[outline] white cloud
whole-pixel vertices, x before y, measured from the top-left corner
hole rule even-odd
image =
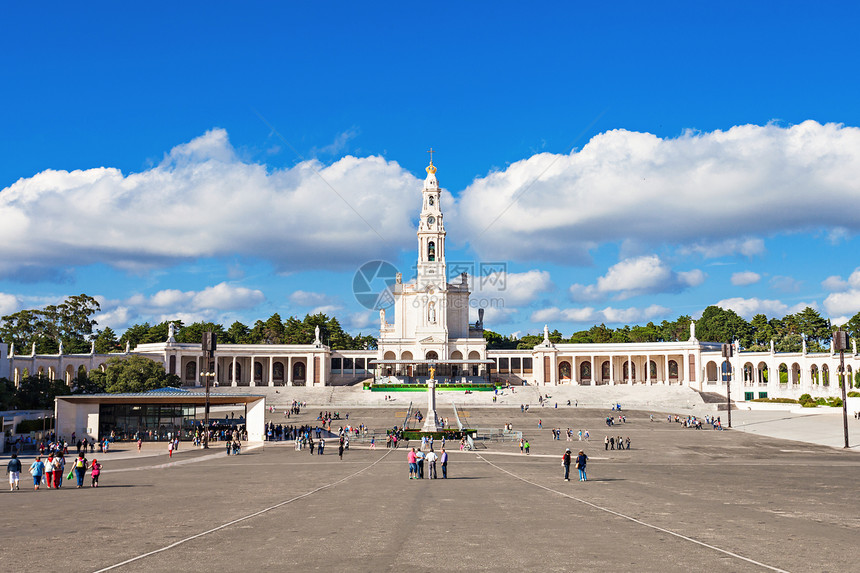
[[[342,308],[342,306],[336,305],[323,305],[312,308],[308,313],[308,314],[312,315],[321,313],[327,315],[331,316],[333,315]]]
[[[320,306],[334,303],[334,298],[324,293],[318,292],[313,292],[298,290],[289,295],[290,302],[298,306],[307,307]]]
[[[549,272],[535,269],[520,273],[501,271],[488,276],[470,277],[473,292],[471,297],[474,305],[481,305],[483,301],[493,301],[497,303],[501,301],[504,307],[513,307],[530,304],[542,293],[549,292],[555,288]]]
[[[261,258],[272,262],[278,270],[349,267],[367,259],[388,256],[415,240],[412,220],[420,202],[421,182],[397,164],[378,157],[344,157],[328,166],[312,160],[286,169],[268,169],[266,165],[247,163],[238,158],[224,130],[216,129],[172,149],[160,164],[143,172],[124,175],[118,169],[103,167],[69,172],[48,170],[20,180],[0,192],[0,245],[0,271],[12,277],[95,263],[105,263],[117,268],[140,271],[200,257],[241,256]],[[52,232],[42,232],[47,221]],[[81,233],[85,227],[99,232]]]
[[[837,292],[847,290],[850,284],[839,276],[833,275],[821,282],[822,286],[829,291],[833,292]]]
[[[732,274],[731,279],[731,284],[737,286],[745,286],[757,283],[761,280],[761,275],[752,271],[744,271],[742,272],[737,272]]]
[[[762,237],[802,230],[842,228],[854,233],[860,230],[860,218],[844,205],[856,204],[860,191],[860,128],[807,121],[791,127],[743,125],[725,131],[689,132],[674,139],[663,139],[651,134],[614,130],[594,136],[582,149],[567,155],[540,153],[476,180],[461,194],[458,209],[459,227],[468,230],[470,244],[485,258],[546,259],[569,263],[589,260],[589,251],[595,244],[630,240],[652,245],[679,245],[707,256],[739,253],[750,257],[764,252]]]
[[[199,321],[221,320],[226,312],[253,308],[266,300],[262,291],[223,282],[216,285],[207,287],[199,291],[182,291],[174,289],[165,289],[148,296],[141,294],[134,294],[123,301],[106,299],[100,296],[95,296],[103,310],[94,317],[98,324],[98,328],[110,327],[116,329],[124,329],[136,321],[157,323],[169,320],[181,320],[187,324]]]
[[[778,275],[770,278],[770,284],[772,288],[787,293],[799,291],[802,285],[802,282],[789,276],[782,276]]]
[[[822,286],[832,292],[825,299],[823,305],[827,313],[833,316],[847,316],[849,319],[860,311],[860,267],[857,267],[852,273],[847,280],[843,280],[841,276],[830,276],[822,282]]]
[[[717,306],[727,310],[733,310],[739,315],[748,320],[757,314],[764,314],[771,318],[775,317],[780,318],[788,314],[793,314],[801,311],[807,307],[817,309],[818,305],[815,301],[809,302],[801,302],[794,305],[790,306],[778,300],[736,297],[722,300],[716,303]]]
[[[553,322],[568,322],[594,324],[598,323],[619,324],[631,324],[651,320],[658,317],[665,316],[671,311],[667,308],[656,304],[643,308],[634,307],[624,308],[607,307],[602,309],[596,309],[591,307],[560,309],[555,307],[538,310],[531,314],[531,320],[538,323],[543,322],[549,324]]]
[[[0,316],[7,315],[15,312],[20,309],[20,303],[19,299],[16,295],[4,293],[0,293]]]
[[[650,294],[662,292],[677,292],[686,288],[700,285],[704,280],[705,274],[697,269],[691,271],[675,272],[656,255],[650,255],[623,260],[609,268],[606,274],[598,278],[596,284],[590,285],[572,284],[569,290],[571,298],[578,302],[603,300],[608,297],[621,300],[644,294]]]

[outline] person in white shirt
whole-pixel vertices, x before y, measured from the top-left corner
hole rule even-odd
[[[431,449],[426,455],[425,459],[428,464],[428,479],[437,479],[436,464],[438,457],[436,453]]]

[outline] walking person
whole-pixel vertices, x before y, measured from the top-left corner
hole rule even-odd
[[[53,454],[49,454],[44,464],[44,482],[46,486],[50,489],[52,487],[54,476],[54,461]]]
[[[588,458],[581,449],[576,459],[576,467],[579,472],[579,480],[583,482],[587,481],[586,470],[586,465]]]
[[[84,479],[88,465],[88,461],[85,456],[85,453],[82,453],[78,455],[74,462],[73,469],[75,476],[77,480],[77,488],[82,488]]]
[[[172,456],[174,448],[174,444],[172,440],[171,439],[168,443],[168,454],[171,459],[172,457]]]
[[[563,455],[562,461],[562,465],[564,469],[564,481],[569,481],[569,474],[571,462],[571,451],[568,447]]]
[[[344,446],[342,442],[339,445],[338,451],[339,459],[342,461],[343,458]]]
[[[320,438],[320,440],[318,446],[318,455],[323,455],[325,446],[325,442],[324,438]]]
[[[417,479],[424,479],[424,469],[425,455],[423,451],[419,448],[416,453],[417,475]]]
[[[65,461],[64,457],[61,453],[57,453],[54,458],[54,465],[55,469],[54,474],[54,488],[57,489],[62,486],[64,469],[65,469]]]
[[[19,489],[20,472],[22,471],[21,463],[16,453],[12,453],[11,458],[7,465],[7,473],[9,477],[10,491]]]
[[[44,462],[41,461],[41,457],[37,456],[34,461],[31,465],[29,469],[34,481],[34,491],[39,490],[41,483],[43,479],[44,471]]]
[[[609,447],[609,437],[607,436],[605,436],[604,444],[605,446],[605,450],[608,451]]]
[[[526,439],[524,442],[524,446],[525,454],[528,455],[529,455],[530,444],[528,440]]]
[[[98,488],[98,483],[100,472],[103,464],[98,463],[96,458],[94,458],[91,465],[91,480],[92,478],[91,487]]]
[[[447,479],[447,474],[448,454],[443,446],[441,452],[440,461],[443,475],[443,479]]]

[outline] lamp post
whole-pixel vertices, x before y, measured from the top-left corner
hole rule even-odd
[[[731,400],[730,396],[732,367],[731,366],[730,359],[733,354],[733,348],[732,344],[722,344],[722,355],[725,359],[726,368],[727,398],[728,426],[730,428],[732,427],[731,414]]]
[[[832,342],[832,350],[839,352],[840,356],[839,375],[842,388],[843,412],[844,448],[849,448],[848,420],[847,409],[847,393],[845,375],[844,356],[844,352],[847,348],[848,344],[848,333],[840,329],[834,332]]]
[[[209,427],[210,401],[210,381],[215,373],[208,371],[208,367],[210,362],[214,357],[215,350],[217,345],[217,337],[215,333],[208,331],[203,333],[202,338],[202,350],[207,369],[206,373],[201,373],[205,380],[205,406],[204,419],[203,448],[208,449],[209,435],[208,437]]]

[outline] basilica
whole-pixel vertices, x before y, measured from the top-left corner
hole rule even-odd
[[[391,308],[381,310],[377,350],[332,350],[319,339],[307,345],[219,344],[214,359],[206,363],[200,344],[177,343],[172,334],[164,342],[139,345],[114,354],[68,354],[40,355],[0,344],[0,376],[19,382],[25,375],[41,375],[70,382],[79,374],[103,367],[110,357],[137,354],[160,362],[187,387],[201,386],[208,376],[220,387],[340,386],[364,382],[372,384],[419,384],[427,381],[432,367],[436,380],[444,384],[581,385],[684,385],[700,391],[725,395],[729,383],[733,400],[740,401],[769,397],[840,396],[838,377],[839,355],[828,353],[810,353],[805,350],[795,353],[757,352],[736,351],[726,364],[719,341],[698,341],[693,323],[688,341],[677,342],[598,344],[558,344],[551,342],[545,325],[543,342],[530,349],[489,350],[483,335],[483,313],[479,310],[478,321],[470,324],[470,277],[465,274],[449,277],[446,261],[446,234],[441,192],[436,175],[437,169],[430,160],[421,195],[417,242],[416,278],[405,283],[399,273],[390,290]],[[860,363],[855,343],[845,357],[847,377],[852,381]]]

